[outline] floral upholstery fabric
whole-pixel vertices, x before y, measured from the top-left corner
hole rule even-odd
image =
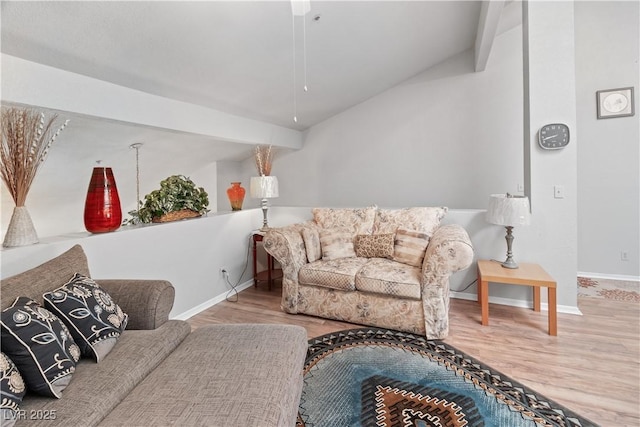
[[[395,232],[398,227],[424,232],[431,236],[446,214],[449,208],[444,207],[412,207],[414,208],[394,209],[396,210],[382,209],[378,209],[375,219],[373,233],[375,234]]]
[[[423,230],[431,235],[422,266],[414,269],[419,275],[420,296],[418,300],[409,297],[359,290],[359,279],[355,279],[355,290],[342,290],[323,286],[303,284],[299,274],[304,267],[309,265],[301,230],[312,222],[273,229],[267,232],[264,241],[264,248],[281,263],[283,270],[282,309],[289,313],[301,313],[349,322],[388,328],[425,335],[429,339],[441,339],[447,337],[449,330],[449,278],[452,273],[470,266],[473,260],[473,248],[467,232],[460,225],[429,226],[425,220],[407,221],[407,223],[390,225],[392,217],[397,218],[404,214],[410,217],[418,211],[425,209],[434,210],[432,217],[441,220],[447,208],[415,208],[405,210],[397,215],[382,215],[377,232],[391,228],[394,233],[398,227]],[[347,258],[339,260],[355,268],[354,263],[359,259],[366,261],[356,274],[366,274],[368,264],[372,262],[387,262],[392,266],[393,261],[380,258]],[[387,272],[381,271],[379,280],[383,280]],[[410,270],[415,267],[399,264]],[[399,276],[395,275],[396,284]],[[370,289],[375,288],[370,282]]]
[[[314,208],[312,211],[314,219],[318,226],[325,229],[330,228],[348,228],[353,230],[353,236],[360,234],[372,234],[376,212],[376,207],[361,208],[363,209],[335,208]]]
[[[392,296],[402,298],[407,298],[420,300],[421,296],[421,269],[396,262],[391,260],[379,258],[371,259],[356,273],[355,288],[360,291]]]
[[[299,284],[319,286],[348,291],[353,291],[356,289],[355,284],[355,277],[357,273],[363,266],[367,262],[367,258],[361,258],[352,257],[326,261],[318,261],[306,265],[301,268],[299,274]]]
[[[352,231],[345,228],[331,228],[329,229],[321,229],[319,232],[320,245],[322,250],[322,260],[327,261],[341,258],[354,257],[356,256],[354,248]]]
[[[354,242],[356,256],[368,258],[391,258],[394,253],[394,233],[389,233],[387,234],[365,235],[357,235]]]
[[[322,258],[322,253],[319,234],[318,228],[314,226],[310,226],[302,228],[302,236],[304,241],[307,258],[310,263],[318,260]]]

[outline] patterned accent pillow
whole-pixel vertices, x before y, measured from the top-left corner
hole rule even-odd
[[[26,388],[22,376],[11,359],[3,353],[0,353],[0,384],[2,396],[0,407],[0,424],[4,427],[13,426],[18,418],[18,412],[19,406],[26,392]]]
[[[312,209],[314,220],[322,229],[338,228],[344,228],[352,230],[352,237],[358,234],[372,234],[373,227],[376,214],[376,206],[358,209],[348,208],[316,208]]]
[[[352,232],[347,229],[338,228],[334,229],[324,229],[319,231],[319,234],[322,251],[322,260],[325,261],[356,256],[354,249],[353,236]]]
[[[421,267],[424,259],[426,249],[430,238],[428,234],[418,231],[398,228],[396,233],[393,260],[402,263],[417,267]]]
[[[10,357],[21,373],[28,389],[32,392],[46,396],[60,398],[62,392],[70,382],[81,353],[64,323],[48,310],[29,298],[25,297],[18,297],[13,304],[2,312],[1,325],[2,351]]]
[[[322,251],[320,241],[319,232],[317,228],[308,227],[304,227],[301,232],[305,246],[307,257],[309,263],[314,262],[322,258]]]
[[[51,292],[45,293],[43,296],[46,307],[60,317],[70,330],[73,337],[78,344],[82,355],[93,358],[97,363],[110,352],[127,325],[128,317],[105,290],[89,277],[76,273],[71,280],[61,287]]]
[[[441,221],[445,216],[448,210],[446,207],[413,207],[409,208],[391,210],[385,209],[379,209],[376,216],[374,224],[374,234],[387,233],[391,233],[395,232],[397,228],[401,228],[423,232],[431,236],[439,225]]]
[[[355,241],[355,248],[356,256],[368,258],[391,258],[394,254],[394,236],[393,232],[388,234],[364,235],[357,235]]]

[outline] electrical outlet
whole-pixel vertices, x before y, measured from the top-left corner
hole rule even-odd
[[[559,199],[563,199],[565,196],[565,191],[564,186],[560,185],[554,185],[554,198]]]
[[[517,186],[517,192],[521,193],[524,192],[524,184],[520,183],[518,183]]]
[[[621,260],[624,261],[629,261],[628,254],[628,252],[624,251],[622,251],[621,254]]]

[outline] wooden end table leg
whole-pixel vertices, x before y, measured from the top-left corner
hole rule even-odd
[[[533,310],[539,312],[541,309],[541,295],[540,286],[533,286]]]
[[[549,323],[549,335],[557,336],[557,309],[556,292],[556,288],[549,287],[548,289]]]
[[[481,323],[484,327],[489,324],[489,318],[488,295],[488,281],[480,280],[479,283],[480,292],[479,292],[481,304],[482,319]]]
[[[254,235],[253,239],[253,246],[252,250],[253,254],[253,274],[254,286],[256,289],[258,284],[257,275],[257,242]]]
[[[267,254],[267,260],[268,280],[268,290],[271,291],[272,287],[272,276],[273,264],[273,260],[272,256],[268,253]]]

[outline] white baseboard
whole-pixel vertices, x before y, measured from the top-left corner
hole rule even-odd
[[[586,272],[577,272],[577,277],[584,277],[596,279],[600,279],[619,280],[627,281],[640,282],[640,276],[626,275],[610,274],[606,274]]]
[[[177,320],[186,320],[199,313],[225,300],[229,291],[226,292],[204,302],[193,308],[182,313],[172,317],[172,319]],[[253,285],[253,279],[252,279],[237,286],[235,289],[239,292]]]
[[[533,307],[533,302],[500,297],[490,296],[489,303],[532,309]],[[575,306],[557,305],[557,312],[578,315],[582,315],[581,311]],[[477,293],[471,293],[451,292],[451,297],[460,299],[477,301]],[[548,311],[548,303],[541,302],[541,311]]]

